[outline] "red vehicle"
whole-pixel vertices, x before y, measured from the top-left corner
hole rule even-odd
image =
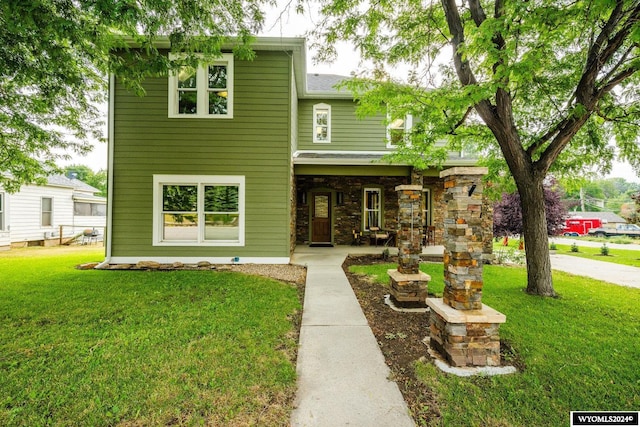
[[[566,219],[565,223],[565,227],[563,231],[563,236],[580,236],[588,234],[590,229],[598,228],[603,226],[602,220],[597,218],[579,218],[574,218]]]

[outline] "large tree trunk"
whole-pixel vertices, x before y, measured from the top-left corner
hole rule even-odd
[[[518,186],[521,202],[523,224],[526,252],[527,273],[528,281],[526,291],[530,294],[545,296],[556,296],[553,286],[548,241],[547,225],[545,211],[544,194],[542,177],[524,182],[516,182]]]

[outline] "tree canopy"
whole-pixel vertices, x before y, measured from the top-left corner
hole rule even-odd
[[[107,195],[107,170],[99,170],[98,172],[94,172],[90,167],[83,165],[71,165],[63,168],[65,174],[72,173],[74,174],[76,178],[100,190],[98,195],[106,197]]]
[[[507,236],[524,233],[523,226],[521,205],[519,193],[504,193],[501,199],[494,204],[493,229],[494,236]],[[544,194],[545,211],[547,222],[547,232],[548,236],[554,236],[560,234],[564,229],[567,210],[563,204],[561,191],[556,187],[555,188],[550,185],[545,185]]]
[[[189,53],[198,51],[210,56],[219,54],[222,43],[229,40],[229,35],[234,35],[235,52],[242,57],[251,57],[251,35],[257,32],[265,18],[261,9],[270,0],[231,0],[223,2],[208,0],[176,2],[167,0],[140,2],[117,0],[40,0],[36,1],[6,0],[0,4],[0,141],[0,183],[7,191],[15,191],[24,183],[43,181],[44,176],[56,170],[56,161],[74,152],[84,154],[91,150],[91,140],[103,140],[102,115],[97,106],[105,100],[107,76],[113,72],[130,88],[142,94],[141,80],[146,76],[164,73],[170,68],[195,60]],[[162,37],[169,37],[172,50],[187,53],[184,58],[172,62],[154,43]]]
[[[323,4],[323,18],[314,33],[325,58],[332,58],[336,40],[350,40],[365,58],[377,65],[372,75],[355,79],[348,85],[359,99],[361,115],[388,110],[392,119],[412,114],[415,124],[410,142],[400,150],[399,158],[420,167],[441,163],[452,149],[471,148],[480,154],[491,170],[490,179],[495,183],[511,179],[520,194],[523,216],[523,229],[527,242],[528,293],[555,296],[552,283],[544,204],[543,182],[550,172],[557,176],[578,174],[588,167],[608,171],[615,156],[627,161],[640,171],[640,72],[640,0],[578,1],[453,0],[396,2],[388,0],[335,0]],[[394,81],[384,70],[384,64],[398,65],[404,63],[412,68],[406,82]]]

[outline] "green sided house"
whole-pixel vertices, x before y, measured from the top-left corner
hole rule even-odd
[[[128,92],[114,76],[110,81],[109,136],[109,212],[105,263],[133,263],[144,260],[160,262],[263,263],[288,263],[295,245],[320,244],[352,244],[355,232],[363,234],[365,243],[372,228],[395,230],[397,222],[397,198],[395,186],[411,183],[412,167],[379,162],[382,157],[394,149],[393,140],[412,125],[410,116],[386,127],[382,116],[356,119],[356,104],[348,92],[336,90],[334,86],[345,76],[306,74],[306,40],[299,38],[258,38],[253,46],[257,55],[253,61],[238,60],[228,52],[216,61],[166,77],[148,78],[144,84],[146,96],[138,97]],[[435,243],[440,243],[443,232],[442,183],[436,169],[424,171],[423,220],[425,231],[432,226]],[[452,155],[449,166],[474,165],[474,160]]]

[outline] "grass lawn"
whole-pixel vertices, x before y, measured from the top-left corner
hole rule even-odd
[[[601,255],[601,248],[580,246],[578,248],[579,252],[571,252],[571,245],[566,245],[556,244],[557,249],[556,254],[568,255],[585,258],[631,266],[640,267],[640,250],[625,250],[608,248],[608,256]]]
[[[637,267],[640,267],[640,250],[626,249],[613,249],[609,247],[607,256],[602,256],[600,247],[596,247],[578,246],[579,252],[571,252],[571,245],[556,244],[556,254],[568,255],[602,261]],[[495,254],[506,249],[499,241],[493,245],[494,253]],[[508,249],[506,250],[515,250],[518,246],[518,239],[510,239]]]
[[[501,338],[510,343],[526,366],[523,372],[508,376],[461,378],[441,373],[433,364],[416,362],[419,380],[437,393],[442,417],[442,426],[568,426],[570,410],[638,410],[640,404],[640,290],[612,285],[590,279],[554,272],[554,285],[561,298],[547,299],[525,295],[526,271],[520,267],[486,266],[484,270],[484,283],[483,302],[507,315],[507,321],[500,329]],[[441,295],[443,288],[443,264],[422,264],[421,269],[433,277],[428,290]],[[385,271],[396,264],[351,267],[354,272],[376,275],[380,284],[390,283]]]
[[[295,365],[292,359],[298,346],[292,317],[300,313],[296,287],[269,279],[228,272],[192,271],[78,271],[73,266],[85,262],[101,260],[103,249],[62,250],[54,256],[44,256],[51,251],[13,250],[0,255],[0,426],[70,425],[101,426],[114,425],[287,425],[295,388]]]

